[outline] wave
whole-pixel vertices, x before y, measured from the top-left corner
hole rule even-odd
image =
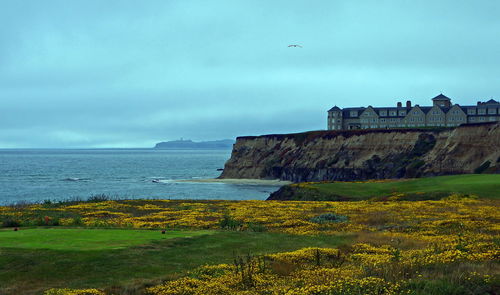
[[[69,181],[73,182],[78,181],[87,181],[91,179],[89,178],[81,178],[73,177],[69,177],[61,180],[64,181]]]

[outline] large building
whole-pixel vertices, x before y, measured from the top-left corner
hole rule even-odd
[[[450,98],[442,94],[432,98],[433,106],[427,106],[411,105],[411,101],[407,101],[404,107],[400,101],[396,107],[364,107],[346,108],[342,109],[335,106],[328,111],[328,122],[327,126],[328,130],[344,130],[359,129],[382,128],[429,127],[436,127],[440,126],[445,127],[457,126],[463,124],[479,123],[496,121],[500,121],[500,104],[498,101],[491,99],[485,102],[477,102],[477,105],[463,106],[456,104],[453,105]]]

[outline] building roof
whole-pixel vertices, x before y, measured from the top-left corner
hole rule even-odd
[[[450,98],[446,96],[441,93],[442,94],[440,94],[437,96],[431,99],[434,101],[437,100],[451,100]]]
[[[360,112],[365,110],[367,108],[361,107],[354,107],[350,108],[346,108],[342,109],[343,113],[343,117],[348,118],[358,118],[360,114]],[[357,116],[351,116],[350,113],[352,111],[358,111],[358,112]]]
[[[400,107],[359,107],[340,108],[337,106],[332,107],[329,111],[342,111],[343,118],[359,118],[362,112],[368,108],[372,108],[375,112],[380,118],[402,118],[407,116],[410,110],[417,106],[426,114],[428,114],[432,108],[437,107],[445,113],[445,114],[449,112],[455,105],[448,107],[436,105],[437,106],[423,106],[415,105],[408,108],[404,105]],[[486,109],[490,107],[497,108],[495,107],[500,106],[500,102],[493,99],[491,99],[485,102],[478,102],[478,105],[463,105],[465,106],[455,104],[467,114],[467,109],[469,108]],[[451,99],[442,94],[441,94],[431,99],[434,100],[449,100]],[[381,110],[388,112],[386,117],[379,114]],[[397,111],[396,116],[390,116],[389,113],[391,111]],[[356,116],[351,116],[350,111],[356,111],[358,112]],[[405,115],[400,116],[399,111],[406,111]],[[494,114],[485,114],[489,115],[496,116]]]
[[[329,110],[328,111],[328,112],[333,111],[340,111],[341,109],[337,106],[336,105]]]
[[[424,112],[422,113],[426,114],[434,107],[428,106],[423,106],[425,107],[420,106],[418,107]]]
[[[483,104],[499,104],[499,102],[493,99],[491,99],[487,101]]]

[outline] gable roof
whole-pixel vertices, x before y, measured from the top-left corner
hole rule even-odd
[[[343,117],[352,118],[358,118],[361,113],[359,113],[363,111],[367,108],[361,107],[354,107],[350,108],[346,108],[342,109],[343,113]],[[350,111],[357,111],[358,113],[358,115],[356,116],[352,116],[350,115]]]
[[[329,110],[328,111],[328,112],[333,111],[340,111],[341,109],[337,106],[336,105]]]
[[[442,94],[440,94],[437,96],[431,99],[434,101],[435,100],[451,100],[450,98],[446,96],[441,93]]]

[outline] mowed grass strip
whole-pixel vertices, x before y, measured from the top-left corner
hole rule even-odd
[[[415,194],[423,193],[427,194],[434,193],[451,194],[455,193],[464,194],[473,194],[483,198],[500,199],[500,174],[470,174],[466,175],[443,176],[401,180],[396,180],[384,182],[368,182],[364,183],[344,182],[338,182],[319,184],[313,184],[312,186],[318,189],[321,193],[332,194],[349,198],[357,198],[361,199],[373,197],[382,197],[389,196],[394,193]]]
[[[133,230],[111,229],[76,229],[34,228],[28,229],[22,228],[18,231],[8,230],[0,230],[0,247],[7,248],[41,249],[60,250],[71,251],[69,250],[86,251],[109,249],[117,249],[144,244],[156,240],[161,240],[184,237],[190,237],[200,235],[214,233],[210,231],[167,231],[164,235],[158,230]]]
[[[110,230],[76,229],[74,233],[87,231],[84,235],[111,233],[106,241],[106,235],[99,237],[100,242],[105,245],[100,248],[91,250],[87,247],[96,247],[94,241],[90,240],[86,245],[82,239],[76,247],[67,237],[73,229],[41,229],[32,231],[32,242],[27,243],[24,237],[11,237],[23,231],[8,233],[9,238],[3,238],[0,245],[0,294],[39,294],[49,288],[107,288],[118,286],[135,289],[150,283],[159,283],[161,279],[181,277],[188,271],[205,264],[231,263],[237,255],[254,255],[295,250],[305,247],[335,247],[351,240],[344,236],[303,236],[264,232],[213,231],[209,234],[205,231],[197,232],[179,232],[191,235],[187,237],[166,238],[158,231]],[[137,237],[135,232],[142,232],[149,238],[144,238],[141,243],[129,241],[131,236]],[[58,239],[67,239],[50,248],[42,239],[46,241]],[[123,236],[123,243],[115,249],[119,234]],[[41,240],[36,242],[37,234]],[[158,239],[149,234],[158,235]],[[47,234],[53,235],[48,239]],[[126,242],[129,246],[125,247]]]

